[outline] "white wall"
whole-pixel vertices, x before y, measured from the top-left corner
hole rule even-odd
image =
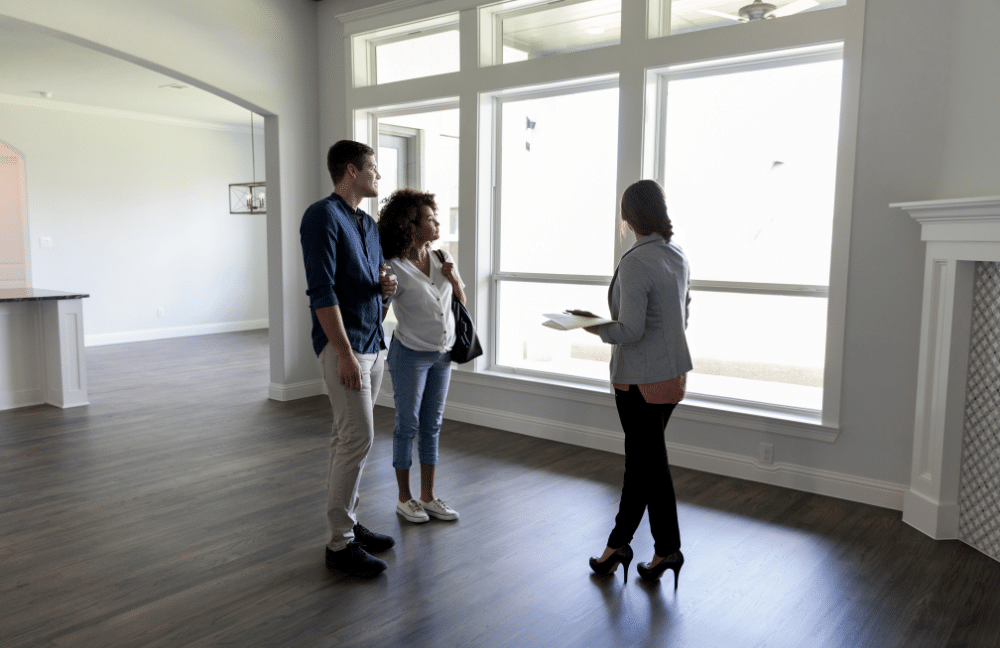
[[[922,4],[917,12],[910,0],[868,0],[865,26],[851,238],[840,434],[833,443],[738,427],[706,417],[675,417],[666,433],[673,463],[899,508],[910,477],[924,252],[917,225],[903,212],[888,208],[890,202],[1000,194],[1000,122],[995,118],[1000,99],[1000,75],[995,74],[995,62],[1000,59],[1000,42],[995,33],[1000,6],[975,0],[958,0],[939,5]],[[453,380],[446,416],[540,436],[621,451],[617,418],[608,395],[556,387],[521,386],[457,372]],[[344,46],[334,14],[359,8],[361,3],[347,0],[321,9],[321,62],[331,70],[328,83],[344,83]],[[344,136],[344,104],[333,87],[325,90],[320,119],[330,136]],[[775,466],[760,466],[756,460],[760,442],[774,443]]]
[[[317,380],[319,369],[309,338],[309,317],[297,230],[303,212],[317,197],[318,132],[316,3],[310,0],[174,0],[165,3],[160,0],[51,0],[47,2],[0,0],[0,14],[93,48],[145,66],[221,96],[265,116],[268,179],[267,258],[272,396],[284,397],[293,392],[295,383]]]
[[[267,327],[266,235],[264,215],[229,215],[228,183],[248,181],[252,174],[249,128],[227,130],[124,117],[108,111],[77,111],[8,104],[0,107],[4,115],[0,137],[19,150],[25,158],[33,286],[91,294],[83,303],[87,345]],[[51,238],[52,247],[40,247],[41,237]],[[260,168],[264,159],[258,150]]]

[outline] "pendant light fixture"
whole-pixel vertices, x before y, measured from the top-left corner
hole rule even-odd
[[[265,182],[256,182],[254,130],[253,125],[253,112],[250,113],[252,165],[253,181],[246,183],[235,183],[229,185],[230,205],[230,214],[266,213],[265,190]]]

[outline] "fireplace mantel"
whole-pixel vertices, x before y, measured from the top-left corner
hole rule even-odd
[[[904,210],[921,225],[921,239],[927,243],[926,250],[915,426],[910,488],[904,497],[903,521],[936,539],[958,538],[960,480],[974,280],[974,265],[976,261],[1000,262],[1000,196],[992,197],[898,203],[890,205]]]

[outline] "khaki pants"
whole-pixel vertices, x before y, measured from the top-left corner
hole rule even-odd
[[[319,356],[331,403],[333,416],[328,479],[328,547],[333,551],[343,550],[354,537],[353,527],[357,520],[358,494],[361,476],[374,436],[373,405],[382,381],[384,365],[384,353],[372,354],[354,354],[361,366],[362,388],[358,393],[339,384],[338,355],[328,343]]]

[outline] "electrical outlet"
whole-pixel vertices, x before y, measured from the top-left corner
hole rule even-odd
[[[760,443],[759,450],[759,463],[766,465],[773,465],[773,444],[767,443]]]
[[[161,307],[157,308],[157,317],[162,319],[165,315],[165,309]]]
[[[52,237],[40,237],[40,247],[49,248],[53,247]]]

